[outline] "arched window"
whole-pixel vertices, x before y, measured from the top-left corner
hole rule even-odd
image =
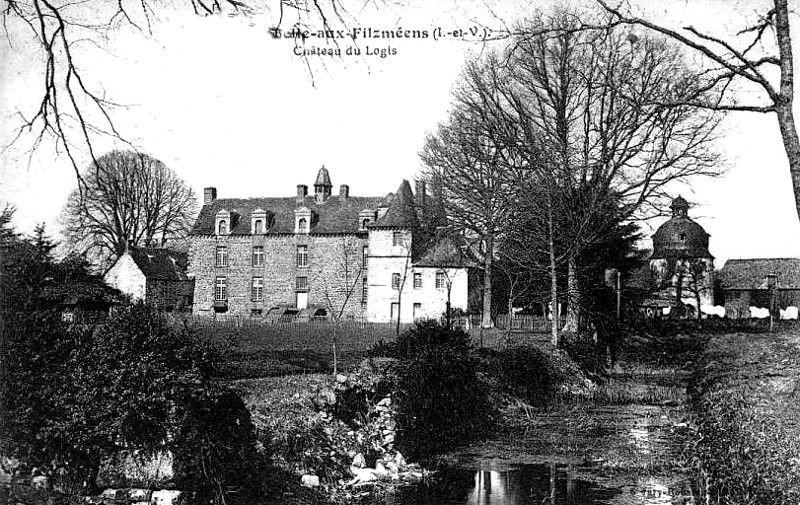
[[[368,224],[369,224],[369,219],[367,218],[362,221],[362,225],[361,227],[362,229],[366,229]]]
[[[259,219],[255,221],[254,228],[254,233],[257,234],[262,234],[263,232],[263,221]]]
[[[218,230],[218,234],[223,235],[228,233],[228,226],[226,221],[225,220],[221,220],[219,221]]]
[[[307,232],[307,220],[304,218],[300,218],[298,222],[298,228],[299,232],[303,233]]]

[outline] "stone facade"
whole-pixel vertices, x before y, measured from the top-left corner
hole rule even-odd
[[[302,317],[321,317],[390,322],[396,315],[399,291],[396,279],[405,279],[400,300],[401,322],[441,316],[446,308],[448,283],[452,307],[467,310],[468,268],[464,266],[433,267],[419,264],[424,233],[417,217],[426,209],[424,184],[418,184],[416,198],[405,180],[396,193],[383,197],[351,197],[349,185],[341,185],[338,197],[332,195],[329,172],[323,168],[317,176],[314,196],[307,195],[307,186],[298,184],[296,196],[284,198],[217,199],[215,188],[205,190],[206,200],[191,235],[188,273],[195,280],[193,313],[218,317],[236,316],[273,318],[291,311]],[[440,277],[439,288],[436,283],[437,272]],[[440,282],[443,275],[448,282]]]
[[[302,297],[306,296],[306,308],[342,311],[342,318],[364,318],[365,307],[361,299],[364,273],[363,262],[364,248],[369,243],[365,234],[322,236],[303,234],[282,234],[284,235],[193,237],[189,256],[190,274],[195,279],[194,312],[201,315],[225,314],[236,316],[265,316],[276,309],[297,308],[302,304]],[[215,309],[216,282],[221,278],[225,279],[224,305],[218,303]],[[220,247],[225,248],[226,261],[217,265],[217,251]],[[305,258],[301,260],[301,247]],[[258,291],[258,278],[262,288]]]

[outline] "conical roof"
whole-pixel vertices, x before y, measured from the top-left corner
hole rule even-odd
[[[391,200],[390,206],[385,215],[376,221],[371,227],[376,228],[394,228],[415,229],[419,226],[416,213],[414,197],[409,182],[404,179],[397,191]]]

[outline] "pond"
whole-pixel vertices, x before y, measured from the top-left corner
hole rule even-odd
[[[533,504],[561,505],[628,504],[657,505],[694,505],[693,493],[687,481],[671,487],[654,478],[646,478],[631,486],[607,487],[579,475],[592,472],[591,468],[575,467],[553,464],[540,464],[520,465],[504,470],[477,470],[453,469],[441,470],[437,479],[430,483],[400,488],[383,500],[384,505],[510,505]]]
[[[686,373],[671,369],[653,370],[639,369],[617,370],[592,399],[576,402],[561,402],[534,409],[526,409],[523,418],[493,437],[443,456],[438,471],[427,482],[399,488],[375,502],[385,505],[510,505],[533,504],[558,505],[700,505],[698,486],[681,463],[688,443],[688,420],[684,409]]]

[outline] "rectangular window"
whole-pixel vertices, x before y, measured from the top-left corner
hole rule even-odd
[[[302,276],[304,277],[297,277],[296,280],[296,290],[300,290],[304,291],[308,290],[308,281],[307,277]]]
[[[436,289],[445,289],[446,287],[446,283],[445,276],[444,272],[437,272],[436,274],[435,281],[435,285]]]
[[[363,268],[367,269],[368,264],[368,260],[369,250],[368,246],[364,246],[363,249],[363,255],[362,262]]]
[[[403,244],[403,236],[402,232],[393,232],[393,246],[402,246]]]
[[[252,301],[263,301],[263,277],[252,277],[251,295]]]
[[[308,267],[308,250],[306,245],[298,245],[297,248],[297,267]]]
[[[366,276],[362,281],[362,305],[366,305],[367,303],[368,291],[368,282]]]
[[[221,276],[216,278],[215,285],[215,301],[227,301],[227,280],[225,276]]]
[[[422,288],[422,274],[420,273],[414,273],[413,276],[413,285],[414,289],[418,289]]]
[[[413,306],[413,317],[415,320],[420,318],[422,313],[421,308],[421,303],[414,303]]]
[[[398,273],[393,273],[392,276],[392,289],[399,290],[400,288],[400,274]]]
[[[252,266],[257,267],[262,267],[264,264],[264,246],[254,246],[252,252]]]
[[[218,246],[216,249],[216,267],[224,267],[228,266],[228,262],[227,247],[225,246]]]

